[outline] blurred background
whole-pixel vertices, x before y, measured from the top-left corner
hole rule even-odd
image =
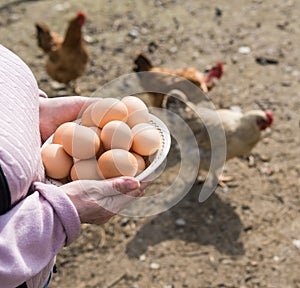
[[[151,61],[153,66],[177,69],[192,67],[204,71],[218,62],[223,62],[223,76],[207,94],[217,108],[238,109],[242,111],[262,108],[273,110],[274,124],[269,135],[254,148],[250,157],[234,158],[227,163],[225,172],[234,177],[225,189],[219,186],[215,193],[204,203],[198,203],[198,193],[202,183],[196,182],[189,194],[172,209],[153,217],[135,218],[117,216],[110,222],[102,226],[82,225],[82,234],[78,240],[59,254],[57,264],[58,271],[53,277],[50,287],[144,287],[164,288],[261,287],[300,287],[299,265],[300,259],[300,194],[299,190],[300,162],[299,114],[300,108],[300,47],[299,19],[300,2],[296,0],[281,1],[277,0],[186,1],[174,0],[129,1],[105,0],[92,1],[26,0],[0,0],[0,43],[10,49],[22,58],[32,70],[41,89],[51,97],[71,95],[73,91],[52,79],[45,69],[46,56],[38,44],[35,23],[45,21],[50,30],[64,36],[69,20],[79,11],[86,13],[86,21],[82,31],[89,54],[87,66],[83,73],[76,81],[82,95],[91,96],[103,85],[127,73],[132,73],[137,53],[144,53]],[[170,182],[178,171],[174,168],[164,172],[150,189],[159,190]]]

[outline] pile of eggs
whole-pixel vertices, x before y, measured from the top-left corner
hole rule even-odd
[[[150,156],[155,154],[161,148],[161,137],[159,132],[150,122],[150,116],[147,107],[143,101],[136,97],[132,96],[126,96],[120,100],[113,98],[107,98],[99,99],[91,104],[83,111],[80,124],[75,122],[68,122],[64,123],[57,128],[53,135],[52,142],[43,146],[41,152],[42,159],[45,170],[47,176],[54,179],[68,179],[68,181],[83,180],[96,180],[105,179],[122,176],[136,176],[146,169],[148,160]]]

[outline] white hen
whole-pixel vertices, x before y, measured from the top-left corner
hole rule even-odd
[[[273,116],[271,111],[253,110],[243,113],[226,109],[213,110],[196,105],[187,100],[187,96],[179,90],[175,89],[169,92],[163,103],[163,107],[175,113],[185,120],[194,133],[199,147],[200,155],[200,170],[210,171],[211,183],[218,183],[217,177],[226,161],[235,157],[247,156],[260,140],[262,135],[261,132],[273,124]],[[172,121],[169,117],[170,125]]]

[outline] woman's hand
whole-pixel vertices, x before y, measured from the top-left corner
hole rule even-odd
[[[70,198],[77,210],[81,221],[81,223],[100,224],[104,224],[113,216],[125,208],[144,193],[140,188],[140,184],[139,181],[131,177],[120,177],[104,180],[79,180],[71,182],[60,187]]]
[[[69,96],[65,97],[47,98],[39,97],[40,130],[42,142],[46,141],[55,131],[62,123],[73,121],[80,117],[82,113],[88,105],[98,100],[97,98],[93,98],[78,96]]]

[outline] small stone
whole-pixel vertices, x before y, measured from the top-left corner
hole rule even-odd
[[[146,255],[142,254],[143,255],[140,255],[139,259],[142,263],[143,262],[146,260]]]
[[[153,41],[152,40],[149,44],[148,42],[148,52],[150,53],[154,53],[155,51],[158,47],[157,43]]]
[[[251,51],[250,47],[246,46],[241,46],[240,48],[239,46],[238,52],[241,54],[249,54]]]
[[[98,43],[98,40],[95,38],[89,35],[85,35],[84,37],[84,41],[89,44],[93,44]]]
[[[65,90],[65,85],[57,82],[55,81],[51,81],[50,84],[51,88],[55,90]]]
[[[123,227],[127,225],[128,223],[129,225],[130,219],[127,217],[126,217],[122,219],[121,222],[121,226],[123,226]]]
[[[152,270],[156,270],[160,269],[160,264],[152,262],[150,265],[150,267]]]
[[[215,16],[217,17],[221,17],[222,15],[222,10],[218,7],[216,8],[215,9]]]
[[[247,225],[249,226],[244,227],[243,231],[244,229],[244,232],[247,232],[245,233],[249,232],[253,230],[253,226],[251,225]]]
[[[58,4],[54,6],[54,10],[59,11],[64,11],[68,9],[69,7],[70,9],[70,3],[66,2],[62,3],[64,4]]]
[[[232,260],[228,259],[223,259],[222,262],[222,264],[227,265],[232,263]]]
[[[293,71],[293,67],[288,65],[284,67],[285,72],[290,73]]]
[[[260,160],[264,162],[269,162],[271,160],[271,156],[266,154],[260,154]]]
[[[269,164],[270,163],[265,162],[265,164],[264,162],[261,168],[260,166],[260,170],[259,168],[261,174],[268,175],[269,175],[269,176],[273,174],[274,171],[272,169]]]
[[[293,244],[295,247],[300,249],[300,240],[293,240]]]
[[[55,94],[59,97],[67,96],[68,94],[69,93],[65,90],[60,90]]]
[[[141,33],[141,34],[145,35],[149,33],[149,31],[146,27],[142,27],[140,31]]]
[[[14,13],[10,15],[9,20],[12,21],[18,21],[20,18],[19,14]]]
[[[228,186],[224,186],[223,188],[222,186],[222,192],[224,193],[228,193],[229,191],[229,187]]]
[[[285,87],[289,87],[293,84],[289,81],[286,80],[281,82],[281,86]]]
[[[276,26],[278,26],[276,27],[282,30],[284,30],[289,24],[289,22],[287,21],[281,21],[279,22],[278,22]]]
[[[178,50],[179,49],[175,46],[174,46],[170,48],[169,51],[170,53],[175,54]]]
[[[49,81],[48,77],[46,76],[42,76],[39,80],[39,81],[44,83]]]
[[[250,155],[248,159],[248,167],[254,167],[256,165],[254,156]]]
[[[244,204],[240,207],[244,210],[250,210],[250,206],[249,206],[245,204]]]
[[[139,33],[136,29],[132,28],[134,29],[131,29],[131,30],[128,34],[130,37],[134,39],[138,37]]]
[[[211,215],[207,215],[209,216],[205,218],[205,222],[208,224],[209,224],[213,223],[214,219],[214,216],[210,214]]]
[[[273,258],[273,259],[275,262],[279,262],[280,260],[280,258],[279,257],[275,255]]]
[[[186,221],[182,218],[178,218],[178,220],[177,218],[175,222],[176,226],[177,226],[181,227],[186,225]]]
[[[234,55],[235,56],[231,56],[231,60],[232,64],[234,64],[238,63],[238,57]]]
[[[255,59],[258,64],[263,65],[277,65],[279,61],[277,59],[264,57],[256,57],[256,59]]]

